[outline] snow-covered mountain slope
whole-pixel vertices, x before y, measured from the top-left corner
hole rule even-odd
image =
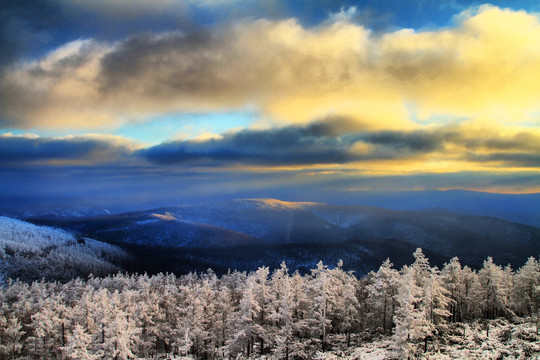
[[[211,247],[215,248],[245,245],[252,245],[259,244],[264,241],[252,236],[208,223],[203,223],[189,219],[185,219],[174,212],[164,211],[160,209],[150,211],[129,213],[117,215],[95,217],[84,219],[71,218],[66,220],[49,219],[42,222],[75,231],[100,240],[112,243],[126,243],[131,244],[182,248],[186,247],[193,248],[206,248]]]
[[[339,228],[321,219],[308,209],[318,204],[310,203],[290,203],[266,199],[264,200],[239,200],[211,205],[170,207],[133,212],[117,215],[88,218],[48,219],[31,219],[34,221],[79,231],[99,239],[106,237],[107,241],[115,241],[143,244],[152,244],[166,246],[194,247],[252,245],[264,243],[285,243],[341,241],[346,239]]]
[[[265,198],[267,199],[242,199],[232,200],[228,202],[223,204],[224,206],[233,209],[240,210],[259,209],[281,210],[304,209],[308,209],[314,206],[321,205],[326,205],[322,203],[310,202],[293,202],[283,201],[275,199]]]
[[[364,238],[395,239],[442,254],[448,257],[457,256],[467,263],[472,263],[477,259],[490,256],[504,263],[520,264],[528,257],[540,252],[540,229],[533,227],[491,217],[462,215],[443,210],[419,211],[404,211],[365,207],[350,207],[346,208],[336,207],[332,213],[341,215],[341,220],[345,219],[349,225],[346,230],[349,238],[353,239]]]
[[[337,242],[347,239],[339,227],[314,214],[313,209],[326,205],[321,203],[299,202],[288,202],[272,199],[243,199],[216,204],[200,206],[182,206],[171,208],[161,209],[162,212],[167,211],[180,219],[209,224],[253,236],[274,244],[280,243]]]
[[[177,218],[217,226],[250,235],[274,243],[337,243],[349,240],[393,239],[434,251],[448,257],[458,256],[467,263],[490,256],[503,262],[509,262],[520,264],[529,256],[533,256],[540,252],[540,229],[533,227],[491,217],[473,216],[454,213],[445,210],[413,211],[392,210],[366,206],[338,206],[319,203],[293,203],[270,199],[251,199],[204,206],[185,206],[163,209]]]
[[[0,275],[5,281],[9,278],[17,278],[30,281],[44,278],[48,280],[68,280],[78,277],[85,277],[90,274],[100,276],[120,271],[119,265],[128,255],[118,247],[88,238],[78,237],[62,230],[43,226],[38,226],[22,221],[10,218],[0,217]]]
[[[317,203],[296,203],[270,199],[244,199],[215,204],[195,206],[188,205],[88,218],[31,219],[37,223],[57,226],[82,233],[89,237],[109,242],[195,249],[230,248],[246,246],[251,248],[233,250],[237,254],[257,254],[261,259],[248,259],[260,263],[268,263],[270,258],[285,257],[302,266],[299,259],[306,259],[310,263],[319,259],[322,250],[333,255],[335,259],[355,257],[357,263],[381,263],[388,255],[397,265],[409,261],[410,250],[419,247],[431,252],[433,259],[447,259],[457,255],[468,266],[479,267],[484,258],[490,256],[500,263],[521,266],[528,257],[540,254],[540,229],[495,218],[457,214],[444,210],[416,211],[392,210],[366,206],[340,206]],[[226,267],[230,265],[217,258],[225,253],[221,250],[213,260]],[[267,246],[261,250],[253,247]],[[227,254],[228,258],[232,260],[232,254]]]

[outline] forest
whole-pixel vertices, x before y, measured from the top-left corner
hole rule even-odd
[[[491,319],[503,319],[515,323],[525,319],[535,324],[534,343],[538,338],[540,295],[540,265],[532,256],[518,271],[495,264],[489,257],[478,271],[462,265],[455,257],[440,269],[431,266],[420,248],[414,252],[414,263],[395,269],[389,260],[363,278],[357,278],[353,272],[343,270],[341,261],[332,268],[320,262],[308,274],[290,273],[285,264],[271,272],[267,266],[250,273],[233,271],[219,277],[212,271],[177,276],[172,274],[142,275],[120,273],[103,277],[78,278],[65,282],[8,280],[0,290],[0,359],[30,359],[50,358],[65,359],[174,359],[178,358],[215,359],[229,358],[312,359],[321,353],[359,346],[383,338],[389,339],[394,358],[412,358],[430,350],[443,339],[466,335],[467,324],[482,324],[481,329],[489,335]],[[539,348],[524,346],[516,350],[523,359],[539,355]]]

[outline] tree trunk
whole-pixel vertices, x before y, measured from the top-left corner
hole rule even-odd
[[[386,293],[384,297],[383,315],[383,332],[385,335],[387,331],[386,327],[386,323],[387,303],[387,298]]]
[[[62,347],[65,347],[65,326],[64,322],[62,322],[61,327],[61,339]]]

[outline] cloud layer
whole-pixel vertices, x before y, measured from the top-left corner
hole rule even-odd
[[[373,131],[348,118],[332,117],[305,125],[295,125],[259,130],[242,130],[226,133],[219,137],[193,140],[181,140],[148,147],[142,147],[123,138],[92,135],[55,138],[42,138],[35,136],[18,136],[6,134],[0,136],[0,163],[24,166],[47,163],[52,164],[66,163],[83,165],[108,164],[112,166],[125,165],[154,166],[218,168],[229,169],[233,167],[248,169],[288,167],[292,169],[333,167],[342,170],[346,168],[359,171],[372,167],[387,167],[386,173],[390,175],[402,172],[394,168],[396,164],[407,165],[411,171],[426,172],[433,169],[426,167],[426,163],[438,163],[448,171],[474,171],[479,169],[540,168],[540,132],[519,132],[503,134],[489,129],[476,128],[476,132],[484,134],[479,138],[467,125],[447,125],[430,129],[403,131]],[[457,163],[461,168],[451,169]]]
[[[302,27],[293,19],[279,21],[257,20],[191,32],[146,33],[111,43],[92,40],[80,40],[64,45],[40,59],[14,66],[2,76],[0,86],[1,116],[4,127],[43,127],[100,128],[158,113],[178,111],[205,111],[239,108],[251,104],[260,109],[266,121],[281,123],[306,123],[325,116],[347,116],[373,129],[404,130],[419,126],[409,116],[407,105],[413,103],[422,118],[437,114],[472,117],[490,117],[495,121],[529,121],[539,111],[540,79],[540,26],[537,15],[486,6],[459,14],[454,27],[440,30],[415,31],[406,29],[374,35],[368,29],[342,18],[311,28]]]
[[[369,187],[386,177],[388,184],[414,186],[414,180],[425,176],[424,187],[440,188],[465,187],[469,178],[489,186],[510,187],[511,179],[528,188],[519,191],[540,191],[532,179],[540,170],[540,19],[537,13],[506,9],[488,5],[465,8],[462,1],[424,2],[427,7],[460,8],[447,27],[429,26],[416,30],[388,25],[393,22],[373,9],[319,7],[302,18],[285,16],[296,6],[306,7],[304,2],[234,0],[238,6],[219,0],[195,1],[160,0],[155,2],[131,1],[127,12],[126,1],[29,1],[25,8],[9,0],[0,14],[0,126],[0,163],[7,174],[47,173],[46,169],[77,171],[135,179],[152,175],[166,179],[169,174],[204,178],[210,190],[221,179],[232,184],[244,176],[243,187],[253,178],[253,188],[276,187],[284,178],[290,188],[304,184],[354,190],[359,179],[370,179]],[[257,116],[249,126],[224,133],[214,132],[198,139],[177,139],[173,130],[169,141],[151,147],[111,134],[119,134],[118,129],[173,114],[246,111]],[[34,21],[40,13],[47,14],[47,21]],[[12,135],[31,131],[42,136]],[[61,135],[90,132],[95,135]],[[60,35],[72,28],[69,38]]]
[[[2,134],[0,138],[0,164],[5,165],[26,167],[38,164],[65,165],[88,165],[93,166],[105,164],[118,164],[125,161],[131,156],[135,146],[126,140],[110,136],[95,135],[77,136],[71,136],[59,138],[42,138],[34,135],[18,136],[10,134]]]

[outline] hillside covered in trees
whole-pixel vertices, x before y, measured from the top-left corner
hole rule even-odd
[[[0,217],[0,286],[9,279],[18,279],[29,281],[45,279],[49,280],[68,281],[77,277],[86,277],[91,274],[98,276],[104,276],[116,273],[122,270],[121,264],[129,259],[129,255],[123,250],[116,246],[89,238],[79,236],[75,236],[71,233],[58,229],[45,226],[36,226],[26,222],[6,217]]]
[[[126,271],[155,274],[160,272],[184,275],[192,271],[203,272],[210,268],[222,276],[230,269],[253,271],[264,265],[275,271],[284,260],[290,270],[306,273],[320,261],[331,264],[342,258],[345,270],[354,270],[358,276],[363,276],[376,269],[388,258],[399,268],[414,261],[411,255],[419,246],[434,265],[441,266],[457,255],[463,265],[478,269],[487,257],[492,257],[494,262],[519,268],[531,256],[537,257],[540,252],[540,228],[484,216],[465,215],[441,209],[418,211],[393,210],[359,205],[349,206],[307,202],[291,202],[272,199],[238,199],[225,202],[194,205],[186,205],[88,217],[45,216],[26,219],[37,225],[53,226],[121,247],[137,259],[126,266]]]
[[[377,270],[358,280],[353,273],[344,271],[341,262],[331,268],[320,262],[309,274],[290,273],[285,264],[271,273],[266,266],[250,273],[234,271],[219,277],[210,270],[203,274],[173,275],[117,275],[100,278],[75,279],[65,283],[11,281],[0,289],[0,359],[22,358],[115,359],[188,357],[202,359],[237,358],[293,359],[338,358],[347,353],[353,358],[372,353],[374,358],[406,358],[417,355],[438,353],[440,358],[454,354],[448,346],[476,346],[476,351],[492,354],[495,358],[504,356],[525,359],[540,355],[539,339],[540,269],[538,261],[532,257],[517,271],[495,264],[489,257],[478,272],[462,265],[455,257],[441,269],[432,266],[419,248],[414,254],[415,262],[398,270],[387,260]],[[501,343],[510,344],[508,348],[496,347]]]

